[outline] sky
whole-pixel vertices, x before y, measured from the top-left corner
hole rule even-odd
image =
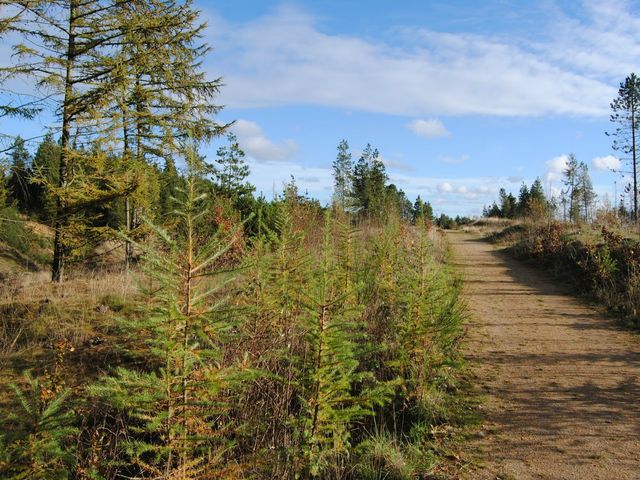
[[[208,24],[204,39],[214,48],[202,63],[210,78],[222,77],[224,85],[216,102],[226,106],[218,116],[220,122],[236,121],[232,129],[246,153],[251,170],[250,180],[267,198],[280,191],[292,174],[301,190],[328,203],[332,190],[331,166],[340,140],[347,139],[355,160],[368,142],[380,151],[392,183],[403,189],[412,200],[418,195],[431,202],[436,213],[477,215],[496,198],[499,187],[517,193],[523,181],[529,185],[539,176],[548,192],[557,193],[568,153],[588,164],[599,199],[611,201],[626,180],[610,169],[624,169],[605,134],[616,127],[609,121],[611,103],[621,82],[631,72],[640,70],[640,1],[586,0],[381,1],[331,0],[273,2],[264,0],[195,0]],[[212,157],[219,143],[204,149]]]

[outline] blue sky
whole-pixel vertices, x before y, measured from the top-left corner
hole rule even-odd
[[[252,171],[250,180],[268,197],[293,175],[301,188],[324,201],[331,199],[331,166],[339,140],[347,138],[355,158],[368,142],[380,150],[392,180],[413,199],[418,194],[431,201],[437,213],[476,215],[495,198],[500,187],[516,192],[523,180],[529,185],[538,175],[550,191],[557,192],[566,155],[572,153],[589,165],[600,198],[613,197],[614,181],[623,184],[620,176],[607,169],[619,165],[605,131],[614,129],[609,120],[609,105],[626,75],[640,69],[640,2],[615,0],[557,1],[550,0],[422,1],[335,0],[275,2],[242,0],[198,1],[208,25],[206,39],[214,49],[203,64],[212,78],[222,76],[225,84],[218,102],[226,106],[218,118],[223,122],[237,120],[233,128],[247,154]],[[216,144],[206,150],[213,156]]]

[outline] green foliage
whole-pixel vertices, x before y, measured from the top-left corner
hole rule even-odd
[[[8,193],[10,197],[16,204],[21,211],[26,211],[29,207],[31,201],[30,172],[31,157],[25,146],[24,140],[19,136],[15,139],[11,149],[11,158],[10,173],[7,179],[7,183]]]
[[[354,293],[344,289],[338,258],[333,239],[331,220],[328,213],[325,222],[320,262],[312,268],[311,281],[304,293],[303,302],[306,313],[302,318],[306,344],[310,349],[308,359],[303,369],[305,387],[301,395],[305,413],[303,450],[308,463],[308,472],[313,476],[324,476],[325,471],[341,472],[341,461],[348,455],[350,444],[350,426],[364,416],[373,414],[372,407],[386,404],[391,391],[382,387],[361,390],[358,394],[354,393],[354,386],[363,382],[371,374],[357,370],[359,365],[357,343],[355,335],[358,311],[347,298]]]
[[[29,268],[35,267],[37,263],[46,263],[49,259],[45,252],[44,247],[48,246],[48,242],[34,233],[31,229],[22,215],[12,206],[0,207],[0,241],[12,249],[18,262]]]
[[[529,189],[523,182],[517,199],[513,194],[507,193],[505,189],[501,188],[499,192],[499,205],[494,201],[492,205],[483,209],[483,217],[512,218],[529,218],[535,220],[540,220],[547,217],[552,210],[552,206],[545,196],[541,180],[537,177]]]
[[[381,160],[378,150],[367,144],[362,154],[354,167],[352,176],[353,196],[357,211],[364,217],[375,219],[380,219],[385,211],[386,197],[386,193],[385,184],[388,179],[385,167]]]
[[[423,224],[426,222],[434,222],[433,209],[429,202],[424,202],[419,194],[414,203],[412,211],[412,223],[415,225]]]
[[[209,240],[198,238],[194,225],[203,212],[202,207],[205,197],[197,191],[197,177],[192,174],[187,179],[186,190],[179,193],[179,202],[175,210],[179,220],[173,233],[153,226],[157,242],[138,246],[143,249],[149,284],[144,290],[149,300],[144,307],[146,314],[142,319],[125,320],[123,325],[139,334],[144,334],[146,347],[145,356],[150,365],[149,369],[118,368],[114,376],[104,378],[101,383],[92,387],[91,392],[113,408],[130,418],[125,450],[128,462],[139,475],[161,475],[165,478],[208,478],[216,471],[224,471],[222,460],[232,445],[233,433],[230,429],[228,395],[250,374],[246,364],[225,364],[224,347],[230,340],[235,323],[227,305],[229,299],[226,289],[233,277],[216,271],[216,262],[229,247],[216,236]]]
[[[249,168],[246,164],[244,151],[240,147],[234,134],[228,134],[227,138],[230,145],[221,147],[217,150],[215,162],[212,168],[213,174],[213,180],[217,193],[237,201],[241,198],[251,194],[255,188],[245,180],[250,172]]]
[[[46,189],[44,185],[55,185],[59,184],[59,179],[60,145],[54,141],[53,137],[49,132],[39,144],[33,159],[31,184],[33,192],[30,204],[30,212],[35,214],[42,220],[49,221],[55,215],[55,198],[52,197],[51,192]],[[42,178],[42,182],[37,180]]]
[[[7,420],[14,425],[8,433],[0,436],[0,446],[4,450],[0,457],[0,474],[9,480],[60,480],[70,478],[76,461],[74,448],[77,429],[73,426],[74,414],[66,405],[71,392],[68,388],[57,392],[44,388],[39,380],[26,373],[25,378],[27,385],[25,389],[13,387],[21,408],[21,413],[12,416]],[[9,425],[4,424],[5,432]]]

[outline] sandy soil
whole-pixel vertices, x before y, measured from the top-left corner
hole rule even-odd
[[[471,315],[465,351],[467,359],[475,373],[480,391],[484,394],[482,430],[470,441],[469,452],[479,452],[480,465],[465,476],[470,479],[640,479],[640,342],[638,336],[618,328],[611,319],[570,295],[548,277],[531,267],[510,258],[473,234],[452,232],[449,237],[457,264],[465,281],[464,293]]]

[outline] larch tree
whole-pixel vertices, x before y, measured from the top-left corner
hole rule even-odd
[[[13,46],[16,62],[0,70],[4,78],[27,77],[33,79],[35,91],[53,105],[60,123],[60,155],[58,167],[57,184],[51,185],[42,180],[55,196],[54,249],[52,267],[52,280],[58,282],[63,280],[65,260],[69,250],[68,227],[73,213],[81,210],[85,204],[92,204],[117,195],[118,188],[112,185],[103,190],[96,188],[88,188],[87,177],[82,175],[84,158],[81,147],[83,143],[90,143],[94,134],[83,128],[87,123],[96,124],[96,118],[108,104],[112,86],[108,81],[113,65],[103,63],[114,43],[120,35],[114,15],[114,2],[106,1],[65,0],[33,1],[22,0],[14,2],[3,2],[10,12],[21,11],[20,16],[8,26],[9,30],[21,36],[21,42]]]
[[[199,20],[199,11],[194,8],[191,1],[156,0],[152,1],[133,0],[118,3],[117,14],[122,36],[118,52],[113,61],[113,81],[119,88],[116,101],[112,106],[110,123],[107,128],[114,132],[115,145],[122,149],[124,169],[135,171],[142,177],[150,176],[146,166],[150,163],[170,163],[183,142],[190,138],[196,142],[207,141],[223,133],[228,125],[218,125],[211,117],[222,108],[212,102],[221,87],[221,78],[209,80],[201,67],[202,58],[210,51],[210,47],[201,40],[206,24]],[[147,213],[153,202],[148,191],[138,191],[136,195],[125,197],[125,228],[128,233],[138,225],[140,213]],[[132,257],[131,244],[127,241],[125,258],[127,265]]]
[[[635,73],[631,73],[620,85],[617,96],[611,104],[612,114],[609,120],[618,125],[614,132],[606,133],[615,137],[613,144],[613,148],[625,155],[625,159],[630,165],[631,169],[630,173],[632,178],[633,212],[633,217],[634,221],[638,221],[638,163],[637,152],[639,120],[638,116],[640,107],[640,78],[635,75]]]

